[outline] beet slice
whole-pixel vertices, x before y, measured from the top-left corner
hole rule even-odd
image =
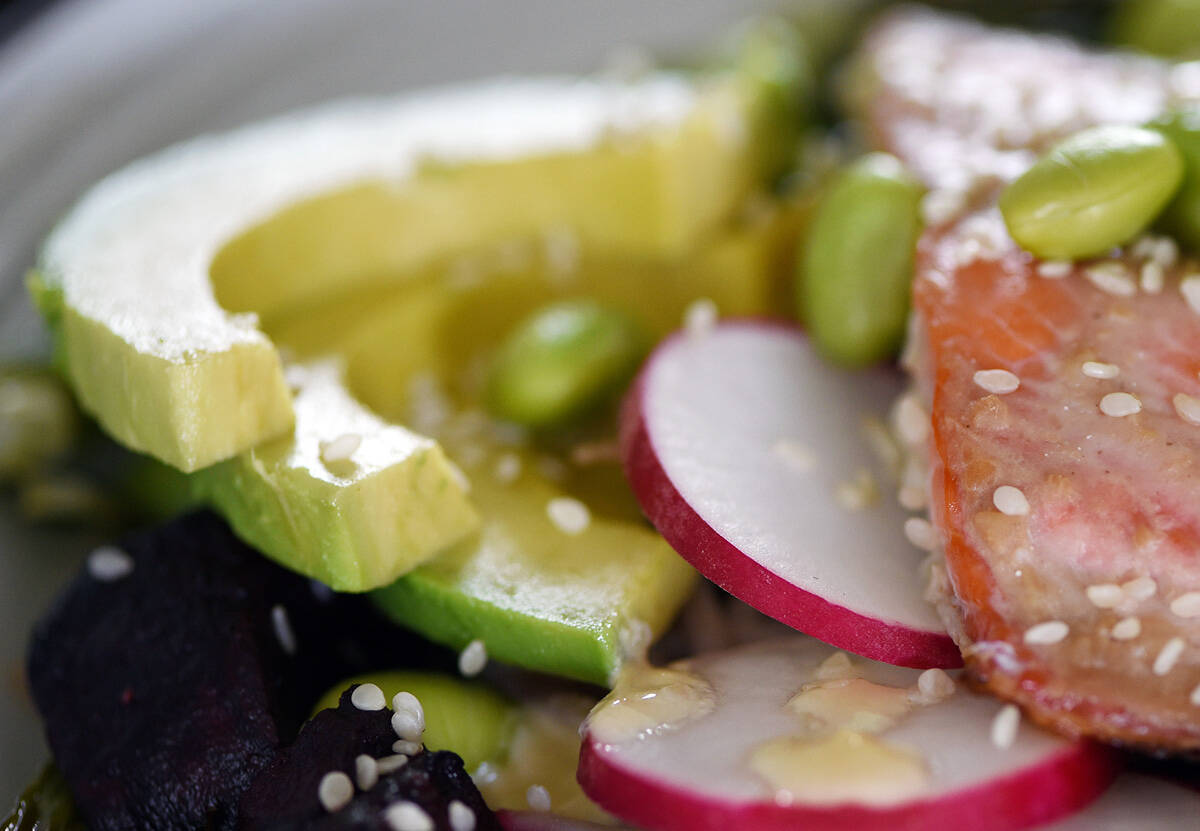
[[[350,803],[331,813],[319,801],[318,790],[321,779],[329,772],[341,771],[355,781],[357,757],[364,754],[377,759],[392,756],[396,735],[390,724],[391,710],[362,711],[350,702],[354,685],[342,694],[337,708],[322,710],[305,725],[294,743],[277,756],[256,779],[241,801],[239,813],[241,827],[250,831],[270,831],[354,829],[364,831],[394,831],[383,815],[388,807],[403,800],[418,805],[432,821],[435,828],[450,831],[449,806],[455,799],[467,807],[475,818],[475,831],[498,831],[499,825],[465,770],[461,758],[449,751],[421,751],[398,769],[381,775],[376,784],[366,791],[357,791]]]
[[[268,561],[236,539],[217,516],[203,511],[124,539],[112,550],[94,555],[35,630],[29,652],[28,673],[35,702],[44,719],[48,742],[81,812],[93,830],[233,828],[238,798],[281,745],[291,740],[321,692],[349,674],[417,660],[431,651],[376,617],[362,598],[334,595]],[[371,637],[385,626],[388,638]]]
[[[730,321],[702,333],[680,333],[663,342],[648,360],[624,405],[621,428],[621,451],[628,479],[646,515],[677,552],[717,585],[769,616],[834,645],[874,659],[909,667],[960,667],[961,655],[924,596],[920,568],[922,554],[903,538],[905,513],[888,493],[874,506],[853,512],[837,503],[836,487],[875,463],[866,439],[855,429],[867,414],[882,415],[903,386],[900,375],[883,370],[850,373],[828,366],[816,355],[799,329],[760,321]]]

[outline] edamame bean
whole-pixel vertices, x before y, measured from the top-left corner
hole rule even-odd
[[[1161,132],[1171,140],[1181,153],[1184,163],[1183,181],[1175,196],[1162,214],[1161,223],[1164,229],[1175,236],[1185,245],[1195,250],[1200,250],[1200,109],[1190,109],[1173,112],[1147,125]]]
[[[894,356],[902,342],[908,312],[915,243],[920,230],[919,209],[923,188],[895,157],[876,152],[857,160],[836,178],[818,206],[802,256],[796,299],[816,348],[831,361],[848,366],[863,366]]]
[[[1040,257],[1051,259],[1076,259],[1099,255],[1137,235],[1159,215],[1180,185],[1183,177],[1183,159],[1174,144],[1157,131],[1131,126],[1110,125],[1083,130],[1060,143],[1003,191],[998,204],[1010,233],[1020,245]]]
[[[563,424],[585,413],[612,397],[632,375],[646,352],[647,340],[636,323],[624,313],[587,299],[557,302],[539,310],[519,324],[502,343],[488,379],[487,398],[489,409],[500,418],[530,427],[545,427]]]
[[[1200,0],[1127,0],[1116,5],[1109,30],[1111,40],[1120,45],[1164,57],[1179,58],[1194,58],[1200,56]]]

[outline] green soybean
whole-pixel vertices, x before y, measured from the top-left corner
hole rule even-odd
[[[1200,58],[1200,0],[1127,0],[1116,5],[1109,29],[1110,40],[1120,45],[1163,57],[1178,58]]]
[[[920,230],[919,210],[923,189],[895,157],[876,152],[860,158],[836,177],[818,207],[802,253],[796,300],[817,350],[831,361],[848,366],[865,366],[893,356],[902,343],[908,311],[915,244]]]
[[[1157,218],[1181,184],[1184,167],[1180,151],[1160,132],[1139,127],[1112,125],[1083,130],[1060,143],[1003,191],[998,203],[1011,236],[1023,247],[1042,258],[1075,259],[1099,255],[1137,235]]]
[[[1172,112],[1153,122],[1148,126],[1161,132],[1171,140],[1181,153],[1184,163],[1183,181],[1175,196],[1162,214],[1160,223],[1163,229],[1177,237],[1183,244],[1195,250],[1200,250],[1200,109],[1187,109]]]
[[[535,312],[515,327],[500,347],[488,378],[487,405],[496,417],[534,428],[563,425],[609,400],[629,380],[647,351],[648,342],[639,326],[626,313],[587,299],[557,302]]]

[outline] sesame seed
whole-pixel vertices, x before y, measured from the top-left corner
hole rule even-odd
[[[388,806],[383,813],[384,819],[393,831],[434,831],[435,825],[431,817],[418,804],[407,801],[401,801]]]
[[[923,699],[929,703],[935,703],[943,700],[954,694],[957,688],[955,682],[944,670],[934,668],[923,671],[917,679],[917,688]]]
[[[815,677],[819,680],[836,680],[854,677],[854,668],[851,659],[845,652],[837,651],[822,661],[815,671]]]
[[[1155,659],[1153,666],[1154,675],[1165,676],[1172,670],[1183,653],[1186,646],[1185,641],[1180,637],[1173,637],[1163,646]]]
[[[954,218],[964,210],[966,203],[966,195],[962,190],[956,189],[940,188],[929,191],[921,200],[920,207],[923,221],[926,226],[935,226],[940,225]]]
[[[522,463],[520,457],[514,453],[510,452],[506,452],[499,457],[496,461],[493,474],[497,481],[506,484],[513,482],[520,476],[522,468]]]
[[[1139,636],[1142,628],[1139,617],[1130,616],[1122,619],[1112,626],[1111,635],[1115,640],[1131,640]]]
[[[936,546],[936,537],[933,527],[929,521],[919,517],[912,517],[905,520],[904,531],[906,537],[915,547],[927,551],[932,551]]]
[[[113,546],[101,546],[92,551],[87,558],[87,569],[90,575],[95,579],[102,582],[112,582],[125,577],[134,570],[134,561],[126,552]]]
[[[1121,585],[1121,589],[1127,598],[1136,601],[1144,601],[1155,595],[1157,588],[1156,582],[1151,578],[1147,576],[1142,576],[1126,582]]]
[[[586,505],[577,499],[566,497],[557,497],[550,500],[546,506],[546,513],[552,524],[562,532],[573,536],[582,533],[589,527],[591,519],[590,512]]]
[[[397,741],[393,742],[392,749],[395,754],[410,756],[415,755],[421,751],[422,747],[421,743],[399,738]]]
[[[387,775],[397,770],[407,764],[410,754],[402,753],[397,753],[393,755],[382,757],[376,760],[376,770],[379,775]],[[396,744],[402,743],[398,741],[393,745],[394,749]]]
[[[488,660],[485,644],[481,639],[474,639],[462,651],[458,658],[458,667],[461,674],[466,677],[472,677],[479,674],[484,668]]]
[[[688,334],[695,336],[704,334],[711,331],[715,326],[719,316],[719,312],[715,302],[708,298],[698,298],[690,303],[684,312],[684,327]]]
[[[993,744],[999,749],[1008,749],[1014,744],[1020,724],[1020,711],[1014,704],[1007,704],[1000,709],[991,722],[990,737]]]
[[[856,472],[853,478],[839,483],[835,486],[833,496],[838,505],[844,509],[851,511],[858,511],[868,508],[877,502],[879,494],[877,485],[874,477],[870,471],[863,469]]]
[[[447,460],[447,469],[450,477],[461,491],[465,493],[469,493],[471,489],[471,484],[469,479],[463,470],[453,462]]]
[[[923,488],[910,485],[905,485],[900,488],[898,492],[898,500],[901,506],[907,510],[914,511],[920,510],[926,507],[928,503],[926,492]]]
[[[286,610],[282,605],[277,604],[272,607],[270,614],[272,626],[275,636],[283,651],[288,655],[296,654],[298,647],[297,641]]]
[[[1003,369],[991,369],[975,371],[973,378],[976,385],[991,393],[1000,394],[1005,394],[1013,392],[1019,388],[1020,380],[1014,373]]]
[[[1189,697],[1190,703],[1194,706],[1200,707],[1200,685],[1197,685],[1192,691]]]
[[[1142,408],[1141,401],[1131,394],[1123,392],[1108,393],[1100,400],[1099,408],[1103,414],[1114,417],[1123,417],[1139,413]]]
[[[330,441],[320,443],[320,455],[323,462],[328,463],[340,462],[349,460],[362,443],[362,436],[355,433],[345,433]]]
[[[1107,609],[1117,606],[1124,598],[1124,594],[1120,586],[1113,584],[1099,584],[1086,587],[1085,593],[1090,602],[1098,608]]]
[[[318,799],[327,812],[332,813],[338,811],[350,802],[354,794],[354,786],[348,775],[341,771],[330,771],[321,778],[318,787]]]
[[[1036,271],[1039,276],[1049,279],[1061,279],[1067,277],[1072,271],[1074,266],[1073,262],[1064,260],[1049,260],[1039,263],[1036,268]]]
[[[527,802],[530,808],[535,811],[548,812],[551,808],[551,798],[547,789],[543,785],[534,784],[529,787],[526,792],[526,796]]]
[[[476,818],[474,813],[470,807],[458,800],[453,800],[449,803],[448,810],[448,817],[450,826],[453,831],[474,831],[476,824]]]
[[[1182,393],[1174,395],[1172,401],[1175,409],[1178,415],[1185,421],[1191,424],[1200,425],[1200,398]]]
[[[394,712],[391,719],[392,726],[396,734],[400,739],[414,742],[419,742],[425,728],[425,719],[422,705],[414,695],[403,690],[395,695],[392,703]]]
[[[1156,261],[1152,260],[1144,263],[1141,268],[1139,283],[1142,290],[1149,294],[1160,294],[1165,284],[1165,278],[1163,265]]]
[[[816,467],[816,456],[807,446],[796,440],[783,438],[778,440],[771,446],[770,453],[778,459],[791,471],[797,473],[807,473]]]
[[[1032,645],[1049,645],[1058,643],[1065,639],[1069,633],[1069,626],[1063,621],[1054,620],[1037,624],[1026,630],[1024,634],[1024,643]]]
[[[1027,515],[1031,509],[1027,499],[1021,490],[1008,484],[996,488],[993,494],[993,504],[1003,514],[1011,516],[1020,516]]]
[[[1189,307],[1196,313],[1200,313],[1200,275],[1193,274],[1185,277],[1181,281],[1180,286],[1180,290]]]
[[[351,695],[351,702],[358,710],[367,711],[377,711],[386,708],[386,698],[381,688],[373,683],[366,683],[356,686]]]
[[[928,415],[914,395],[909,394],[900,398],[896,405],[894,413],[894,421],[897,432],[902,442],[910,446],[920,445],[924,443],[930,430],[930,420]]]
[[[1136,293],[1137,288],[1128,270],[1123,264],[1116,262],[1106,262],[1089,267],[1085,271],[1085,276],[1094,286],[1104,292],[1115,296],[1130,297]]]
[[[1081,365],[1081,370],[1084,375],[1091,378],[1100,379],[1112,379],[1118,377],[1120,371],[1118,366],[1114,364],[1094,361],[1086,361]]]
[[[1175,615],[1182,618],[1191,618],[1200,617],[1200,591],[1192,591],[1179,596],[1172,601],[1169,607],[1171,612]]]
[[[359,790],[368,791],[378,782],[379,775],[378,764],[374,758],[366,754],[360,754],[355,758],[356,780]]]

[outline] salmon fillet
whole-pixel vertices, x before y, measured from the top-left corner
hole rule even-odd
[[[883,20],[871,33],[858,70],[870,93],[857,105],[876,144],[902,157],[929,185],[927,229],[918,247],[908,364],[929,414],[929,508],[946,557],[942,574],[953,597],[941,605],[973,679],[1057,731],[1162,751],[1200,751],[1200,276],[1200,263],[1179,258],[1172,241],[1148,236],[1107,258],[1073,264],[1041,263],[1012,243],[993,204],[1002,184],[1018,175],[1051,143],[1089,124],[1143,122],[1176,101],[1194,99],[1194,71],[1141,58],[1092,54],[1059,39],[999,31],[909,11]]]

